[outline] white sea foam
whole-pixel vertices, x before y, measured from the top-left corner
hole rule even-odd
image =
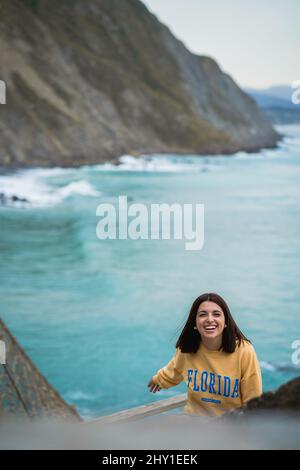
[[[221,169],[221,166],[225,164],[228,157],[219,156],[171,155],[158,155],[143,155],[136,157],[129,155],[124,155],[119,158],[118,164],[108,163],[96,165],[92,167],[89,167],[89,171],[117,171],[147,172],[178,173],[183,173],[188,172],[192,173],[199,172],[216,171]]]
[[[84,180],[80,180],[80,181],[73,182],[63,187],[59,188],[56,192],[59,197],[63,199],[73,194],[78,194],[84,196],[99,196],[101,193],[93,188],[91,184]]]
[[[84,197],[96,197],[102,194],[89,182],[89,176],[94,173],[101,172],[145,172],[178,173],[200,173],[229,170],[235,162],[241,165],[245,162],[257,160],[259,161],[274,158],[280,158],[286,155],[290,150],[300,146],[300,125],[292,126],[275,126],[277,131],[284,135],[283,139],[279,142],[277,149],[263,149],[259,152],[251,154],[241,151],[231,155],[185,155],[157,154],[143,155],[136,157],[129,155],[124,155],[119,158],[118,164],[108,163],[93,165],[85,165],[79,168],[63,168],[59,167],[49,168],[37,168],[20,171],[10,174],[0,175],[0,191],[7,199],[7,203],[19,207],[39,207],[56,205],[72,195],[78,195]],[[13,195],[20,199],[26,199],[27,202],[12,200]]]
[[[107,163],[91,166],[85,166],[81,167],[83,170],[105,172],[113,171],[152,172],[189,173],[202,172],[221,171],[230,166],[235,161],[263,160],[282,157],[283,153],[292,146],[300,146],[300,140],[299,136],[300,130],[300,126],[291,129],[289,126],[286,134],[278,144],[277,148],[273,149],[264,148],[257,152],[249,153],[242,151],[237,152],[231,155],[199,155],[147,154],[136,157],[129,155],[122,155],[119,159],[117,164],[111,163]],[[281,133],[284,129],[280,128]]]
[[[50,176],[65,175],[67,170],[57,168],[48,170],[42,169],[37,169],[21,171],[10,175],[4,175],[0,176],[0,193],[3,193],[6,198],[9,205],[13,205],[19,207],[39,207],[55,205],[72,195],[76,195],[95,197],[102,194],[94,188],[88,181],[84,180],[74,181],[58,187],[50,183],[46,178]],[[27,201],[12,201],[13,195],[20,199],[24,199]]]

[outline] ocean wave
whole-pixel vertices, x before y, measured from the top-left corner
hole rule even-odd
[[[242,151],[238,152],[232,156],[233,159],[242,161],[245,160],[263,160],[276,158],[280,158],[282,155],[282,150],[285,150],[288,146],[288,142],[285,140],[289,137],[285,137],[282,141],[279,142],[277,148],[271,149],[266,148],[262,149],[258,152],[249,153]]]
[[[295,365],[291,363],[280,362],[278,363],[273,363],[266,361],[261,361],[260,363],[261,369],[266,370],[264,371],[275,372],[279,371],[282,372],[289,372],[300,373],[300,366]]]
[[[59,188],[56,192],[57,196],[62,199],[63,199],[73,194],[78,194],[84,196],[91,196],[96,197],[100,195],[101,195],[101,193],[93,188],[91,184],[84,180],[74,182],[70,183],[63,187]]]
[[[202,155],[197,156],[171,155],[153,155],[143,155],[136,157],[129,155],[120,156],[117,164],[111,163],[107,163],[96,165],[92,167],[80,167],[86,170],[104,172],[109,171],[124,172],[128,171],[137,172],[153,172],[172,173],[199,172],[216,171],[221,169],[221,166],[225,164],[228,157],[226,156],[206,156]]]
[[[40,207],[56,205],[72,195],[78,195],[83,196],[96,197],[102,195],[86,180],[73,181],[60,187],[51,185],[47,180],[48,176],[66,175],[67,170],[58,168],[56,169],[38,169],[21,171],[10,175],[4,175],[0,176],[0,193],[3,195],[2,198],[6,205],[17,207]]]
[[[104,163],[96,165],[84,165],[78,168],[63,168],[59,167],[49,168],[41,168],[37,167],[29,170],[20,170],[14,173],[0,175],[0,204],[17,207],[39,207],[55,205],[73,195],[85,197],[97,197],[102,194],[88,181],[96,172],[134,172],[181,173],[200,173],[230,170],[234,163],[241,165],[249,161],[282,158],[291,150],[300,147],[300,125],[297,126],[277,126],[276,129],[284,136],[276,149],[264,149],[255,153],[249,153],[241,151],[231,155],[200,155],[160,154],[144,154],[137,157],[130,155],[123,155],[119,158],[118,163]]]
[[[287,150],[292,145],[299,145],[298,138],[294,135],[286,135],[278,144],[277,148],[272,149],[264,148],[257,152],[249,153],[244,151],[240,151],[230,155],[201,155],[145,154],[137,157],[130,155],[124,155],[120,156],[117,163],[106,163],[90,166],[85,165],[79,168],[85,171],[107,172],[111,171],[118,172],[151,172],[174,173],[187,173],[220,171],[228,168],[233,161],[265,160],[267,159],[280,158],[283,152]]]

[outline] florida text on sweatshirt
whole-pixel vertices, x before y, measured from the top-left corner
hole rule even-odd
[[[154,383],[165,389],[179,384],[184,380],[187,385],[187,400],[184,410],[185,412],[212,416],[221,414],[232,409],[240,407],[249,400],[262,394],[262,382],[260,366],[254,349],[251,343],[242,340],[240,347],[237,343],[234,353],[227,353],[222,351],[210,350],[202,343],[196,353],[182,353],[178,347],[174,356],[166,366],[159,370],[153,378]]]

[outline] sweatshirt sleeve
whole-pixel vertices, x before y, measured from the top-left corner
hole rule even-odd
[[[242,359],[242,368],[241,387],[241,391],[242,403],[245,404],[249,400],[262,394],[262,382],[261,371],[258,359],[255,351],[252,345],[248,345],[246,349]]]
[[[166,389],[179,384],[184,378],[182,374],[182,353],[178,347],[175,354],[166,366],[160,369],[157,374],[153,376],[152,380],[158,385],[162,388]]]

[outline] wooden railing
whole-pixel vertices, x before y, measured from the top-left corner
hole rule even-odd
[[[157,401],[146,405],[144,405],[129,409],[99,418],[91,420],[84,422],[84,424],[99,424],[116,422],[125,421],[133,421],[145,418],[181,407],[185,405],[187,397],[186,393],[174,397]]]

